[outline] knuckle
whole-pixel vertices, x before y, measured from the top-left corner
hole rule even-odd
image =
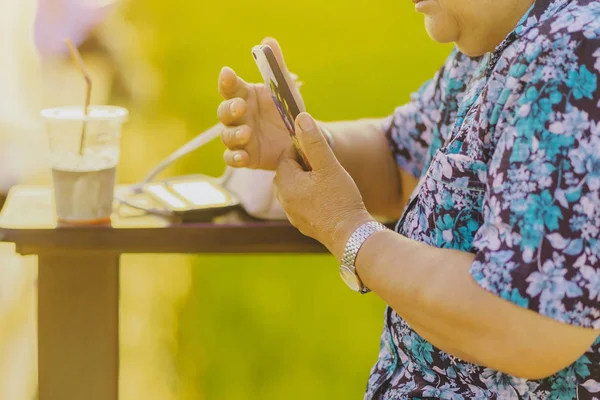
[[[227,128],[223,128],[220,134],[220,138],[224,145],[225,143],[226,147],[228,143],[227,131]]]
[[[234,133],[236,128],[228,128],[227,131],[226,135],[227,145],[231,147],[232,147],[236,144],[235,141],[235,135]]]
[[[221,134],[221,139],[224,145],[228,147],[228,148],[232,146],[232,139],[231,141],[232,135],[231,128],[224,128]]]
[[[234,99],[236,106],[236,108],[239,114],[243,114],[246,110],[247,104],[245,100],[241,97],[237,97]]]
[[[319,132],[315,130],[307,134],[305,138],[306,143],[311,146],[316,146],[320,144],[321,142],[321,138],[319,137],[320,133]]]
[[[231,82],[233,81],[231,77],[227,77],[221,81],[220,88],[222,92],[226,95],[230,95],[235,88],[235,84]]]
[[[233,130],[232,135],[232,141],[233,141],[238,145],[243,145],[247,143],[249,139],[251,132],[250,128],[246,125],[243,125]]]
[[[222,122],[226,122],[226,117],[227,119],[229,106],[230,101],[222,101],[218,107],[217,111],[217,115],[219,119]]]

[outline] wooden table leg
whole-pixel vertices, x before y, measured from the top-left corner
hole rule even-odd
[[[119,256],[115,254],[104,254],[66,253],[58,255],[39,255],[38,264],[38,366],[39,400],[118,400],[119,357],[118,353],[119,291]]]

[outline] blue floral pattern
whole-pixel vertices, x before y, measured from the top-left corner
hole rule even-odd
[[[398,164],[420,180],[396,229],[399,233],[433,246],[467,251],[476,254],[471,270],[472,278],[483,288],[506,300],[561,322],[588,328],[600,329],[600,2],[596,0],[537,0],[495,52],[471,59],[455,49],[437,74],[387,119],[385,129]],[[461,360],[435,347],[417,334],[395,311],[387,307],[379,357],[370,375],[365,399],[397,400],[426,398],[449,399],[600,399],[600,338],[572,365],[550,377],[534,381],[515,377]]]

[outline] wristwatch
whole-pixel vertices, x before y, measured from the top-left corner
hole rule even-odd
[[[363,283],[356,271],[355,262],[359,251],[367,239],[376,232],[389,229],[377,221],[370,221],[360,226],[355,230],[347,241],[341,262],[340,273],[342,280],[353,290],[362,294],[365,294],[371,291]]]

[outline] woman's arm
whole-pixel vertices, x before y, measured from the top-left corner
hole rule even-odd
[[[406,196],[415,182],[414,178],[398,166],[392,154],[388,140],[383,129],[384,121],[377,119],[364,119],[350,122],[332,122],[325,125],[331,133],[333,149],[337,158],[357,184],[367,208],[371,213],[382,217],[399,218],[406,201]]]
[[[437,347],[462,359],[516,376],[531,379],[538,379],[551,375],[572,363],[586,351],[598,336],[598,331],[573,326],[558,322],[511,303],[481,288],[473,279],[469,271],[475,257],[472,253],[436,248],[406,238],[392,231],[383,231],[375,234],[362,246],[356,261],[357,272],[366,286],[383,299],[423,337]]]
[[[579,101],[572,96],[571,82],[552,77],[524,85],[527,93],[536,92],[538,96],[525,96],[518,91],[507,101],[506,110],[513,118],[501,118],[496,130],[501,136],[487,169],[485,192],[482,199],[482,223],[472,239],[473,253],[432,247],[390,231],[378,233],[368,240],[358,254],[357,271],[364,283],[380,296],[421,335],[439,348],[464,359],[514,375],[531,379],[549,376],[574,362],[585,353],[599,336],[600,322],[600,204],[598,170],[600,163],[600,135],[597,105],[600,100],[600,91],[590,92],[588,99]],[[434,216],[419,222],[450,236],[461,234],[457,215],[465,205],[453,198],[437,200]],[[566,100],[552,102],[552,110],[544,115],[545,124],[532,126],[529,113],[518,114],[513,110],[537,108],[558,95]],[[330,245],[339,258],[353,227],[347,225],[336,246]],[[443,208],[454,208],[448,223],[440,215]],[[583,123],[576,125],[570,123],[571,115],[579,115]],[[432,191],[424,194],[425,199],[434,198],[439,192]],[[557,133],[548,132],[547,126],[558,127]]]
[[[439,348],[457,357],[518,377],[536,379],[550,376],[580,358],[598,337],[600,322],[598,245],[587,236],[598,227],[600,204],[595,177],[580,168],[579,158],[589,157],[590,165],[597,165],[598,154],[588,151],[595,139],[582,137],[583,146],[576,149],[571,166],[565,159],[557,158],[563,171],[570,171],[570,180],[545,179],[542,174],[558,170],[544,154],[537,154],[521,162],[509,162],[522,147],[501,147],[490,167],[484,209],[484,229],[473,243],[476,253],[432,247],[391,231],[379,232],[368,238],[360,250],[355,265],[363,283],[383,299],[423,337]],[[303,114],[295,121],[299,141],[313,168],[310,172],[303,171],[297,162],[294,149],[289,149],[279,163],[275,180],[279,199],[291,223],[303,233],[320,241],[340,260],[349,237],[356,228],[372,218],[365,209],[356,184],[341,166],[308,114]],[[514,172],[521,169],[530,171],[540,159],[547,162],[547,169],[530,175],[530,181],[524,186],[522,175]],[[574,184],[577,192],[570,189],[568,184]],[[547,187],[553,182],[561,187]],[[561,197],[561,190],[570,195]]]

